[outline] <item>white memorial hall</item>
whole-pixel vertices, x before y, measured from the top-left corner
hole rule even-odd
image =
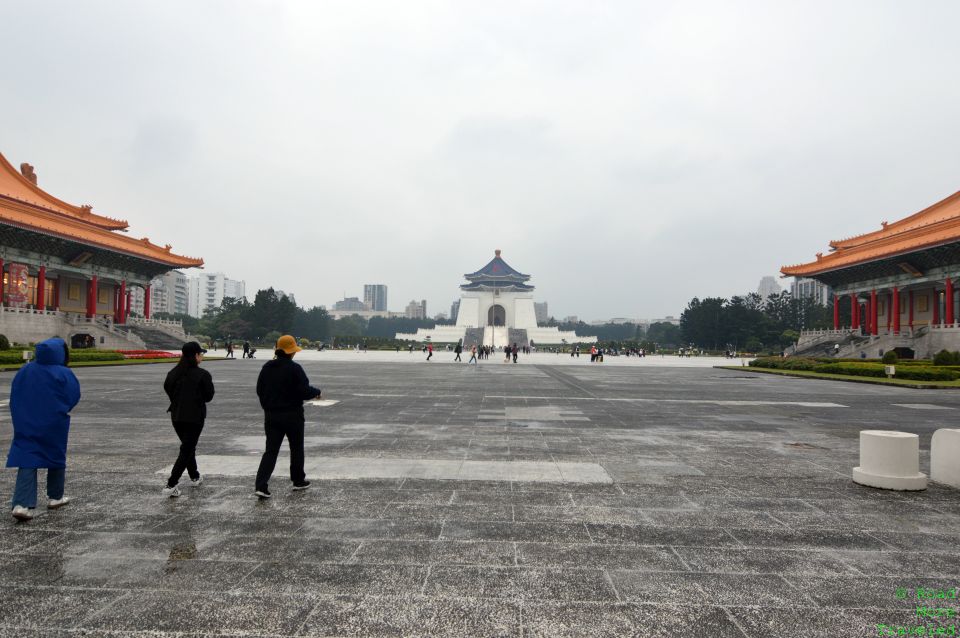
[[[500,250],[496,250],[494,258],[480,270],[464,275],[468,282],[460,286],[462,291],[456,325],[450,326],[439,325],[430,329],[420,328],[416,334],[397,334],[396,339],[445,343],[456,343],[462,339],[466,348],[476,345],[499,347],[515,343],[521,346],[532,346],[552,344],[594,343],[597,337],[578,336],[572,331],[561,331],[555,327],[537,326],[533,295],[534,287],[527,283],[530,277],[515,270],[502,259]]]

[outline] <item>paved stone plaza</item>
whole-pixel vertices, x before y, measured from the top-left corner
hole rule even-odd
[[[856,486],[848,478],[858,459],[858,431],[867,428],[897,428],[921,434],[922,471],[928,471],[929,438],[935,428],[957,426],[960,393],[802,380],[636,358],[596,366],[542,354],[508,366],[495,357],[477,367],[446,363],[453,356],[440,351],[429,365],[417,354],[312,353],[302,359],[309,376],[337,405],[308,408],[307,453],[311,490],[291,493],[283,456],[270,486],[275,498],[261,503],[253,495],[253,475],[262,445],[261,413],[253,389],[261,361],[207,362],[218,389],[198,451],[206,483],[170,501],[159,493],[178,449],[161,386],[167,365],[77,369],[84,397],[74,414],[66,488],[75,503],[22,525],[5,516],[0,535],[0,635],[39,638],[75,636],[263,636],[415,635],[436,636],[877,636],[876,624],[916,626],[914,589],[960,586],[960,492],[934,484],[924,493],[892,493]],[[9,413],[3,407],[0,443],[6,451],[10,438]],[[13,470],[4,470],[0,484],[5,500],[12,491]],[[2,398],[7,399],[12,373],[1,373]]]

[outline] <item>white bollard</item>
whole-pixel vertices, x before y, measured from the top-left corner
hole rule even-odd
[[[933,435],[931,443],[931,479],[956,488],[960,488],[960,429],[952,429],[945,428],[936,430]]]
[[[924,490],[927,486],[927,476],[919,471],[919,435],[895,431],[865,430],[860,432],[860,466],[853,469],[853,482],[873,487],[894,490]]]

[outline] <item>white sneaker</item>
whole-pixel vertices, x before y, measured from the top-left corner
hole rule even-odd
[[[172,487],[167,487],[162,490],[162,494],[167,497],[173,498],[181,496],[181,490],[176,486]]]
[[[65,495],[58,499],[53,499],[49,501],[48,505],[48,509],[56,509],[61,507],[70,503],[71,501],[70,497]]]
[[[199,476],[195,479],[191,479],[191,484],[192,482],[193,487],[197,487],[201,485],[202,484],[204,479],[202,475],[197,475]]]
[[[34,511],[23,506],[18,506],[13,507],[12,513],[13,517],[21,521],[25,521],[30,520],[34,517]]]

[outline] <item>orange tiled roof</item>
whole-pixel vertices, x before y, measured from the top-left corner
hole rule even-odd
[[[781,267],[783,275],[805,277],[911,252],[925,248],[952,242],[960,241],[960,191],[913,215],[893,223],[882,222],[880,230],[846,239],[829,242],[832,252],[826,255],[818,252],[816,262]]]
[[[67,203],[47,193],[25,177],[7,161],[5,157],[0,152],[0,196],[12,198],[40,208],[44,208],[98,227],[113,230],[123,230],[129,226],[128,222],[95,214],[89,206],[75,206]]]
[[[169,245],[162,247],[151,243],[147,238],[137,239],[111,231],[127,229],[127,222],[93,214],[88,207],[76,207],[61,201],[40,189],[17,171],[0,153],[0,222],[45,234],[51,235],[161,263],[175,268],[184,267],[198,267],[204,264],[202,259],[173,254]]]

